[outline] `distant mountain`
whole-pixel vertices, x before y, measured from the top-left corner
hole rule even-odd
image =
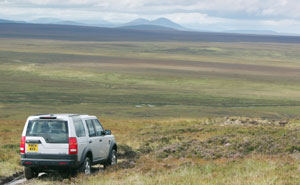
[[[46,24],[53,24],[59,22],[63,22],[64,20],[59,19],[55,18],[43,17],[45,18],[40,18],[30,21],[31,23]]]
[[[25,21],[21,21],[11,20],[0,19],[0,24],[13,23],[27,23]]]
[[[0,38],[18,38],[44,39],[84,41],[133,41],[131,42],[142,41],[144,42],[149,41],[161,41],[192,42],[263,42],[286,43],[300,43],[300,37],[294,36],[265,35],[242,34],[226,33],[200,32],[178,31],[168,31],[146,30],[132,30],[117,28],[89,27],[85,26],[42,24],[2,23],[0,26]]]
[[[251,34],[266,35],[280,35],[280,33],[270,30],[229,30],[224,32],[231,33],[236,33],[247,34]]]
[[[157,19],[153,21],[151,21],[154,25],[158,25],[166,27],[168,27],[180,30],[185,30],[185,28],[180,25],[176,23],[171,21],[171,20],[164,18],[161,18]]]
[[[44,24],[48,24],[65,25],[86,26],[100,27],[119,28],[117,27],[129,29],[144,30],[165,30],[163,31],[170,30],[182,30],[186,31],[187,29],[178,24],[173,22],[170,20],[165,18],[161,18],[154,20],[151,21],[146,19],[137,19],[132,21],[125,24],[121,23],[114,23],[102,20],[94,21],[96,20],[76,21],[72,21],[55,18],[49,17],[44,17],[36,19],[27,22],[13,21],[6,20],[2,19],[0,19],[0,23],[23,23]]]
[[[232,33],[247,34],[264,35],[285,36],[300,36],[300,34],[292,33],[277,32],[272,30],[231,30],[227,31],[223,31],[226,33]]]
[[[58,22],[49,23],[47,24],[52,24],[67,25],[71,25],[84,26],[88,26],[86,24],[78,22],[72,21],[60,21]]]
[[[95,21],[96,20],[81,20],[80,22],[63,20],[54,18],[49,18],[45,17],[34,20],[26,22],[25,21],[13,20],[0,19],[0,23],[2,26],[6,24],[23,24],[22,27],[26,24],[32,24],[55,25],[61,25],[78,26],[91,27],[110,28],[114,28],[116,29],[121,28],[122,30],[129,29],[139,31],[162,31],[166,32],[182,31],[188,32],[193,35],[198,32],[199,33],[214,33],[223,35],[223,32],[225,35],[232,34],[236,34],[265,36],[269,35],[270,36],[294,36],[298,37],[300,34],[292,33],[287,33],[277,32],[270,30],[233,30],[219,31],[201,30],[191,29],[185,28],[180,25],[173,22],[165,18],[160,18],[152,21],[145,19],[137,19],[132,21],[125,24],[119,23],[114,23],[106,21],[100,19]],[[226,40],[228,39],[223,39]]]
[[[127,23],[124,24],[124,26],[132,26],[135,25],[133,26],[138,25],[147,25],[151,24],[151,21],[150,21],[146,19],[145,19],[140,18],[136,19]]]
[[[84,21],[71,21],[59,19],[53,18],[44,17],[46,18],[41,18],[30,21],[30,23],[41,24],[49,24],[66,25],[71,25],[84,26],[88,26],[105,27],[114,27],[117,26],[113,23],[101,20],[97,21],[92,21],[88,20]]]
[[[89,20],[84,20],[86,21],[82,21],[80,22],[86,25],[100,27],[116,27],[120,25],[119,23],[114,23],[102,20],[93,21]]]
[[[13,21],[7,20],[1,19],[0,18],[0,23],[16,23]]]
[[[30,23],[41,24],[51,24],[66,25],[70,25],[87,26],[84,24],[79,22],[71,21],[62,20],[62,19],[53,18],[43,17],[45,18],[41,18],[30,21]]]
[[[168,27],[154,25],[150,25],[142,24],[143,25],[138,25],[126,26],[120,27],[118,28],[126,29],[141,30],[147,31],[145,30],[154,31],[176,31],[178,30]]]
[[[149,28],[149,25],[159,26],[165,28],[167,27],[168,28],[179,30],[186,30],[186,28],[185,28],[180,25],[176,23],[171,21],[171,20],[164,18],[159,18],[155,20],[149,21],[151,20],[143,19],[139,18],[127,23],[119,27],[134,26],[138,26],[138,24],[140,29],[141,27],[141,25],[147,25]]]
[[[50,24],[65,25],[71,25],[84,26],[88,26],[88,24],[80,23],[82,22],[68,21],[55,18],[51,18],[45,17],[46,18],[41,18],[30,21],[30,23],[41,24]]]

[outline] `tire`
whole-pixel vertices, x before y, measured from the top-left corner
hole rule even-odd
[[[33,169],[29,167],[25,167],[24,170],[24,174],[25,178],[29,180],[30,179],[31,179],[38,176],[35,175],[38,173],[34,173]]]
[[[104,168],[106,168],[108,166],[112,166],[117,165],[117,151],[114,149],[112,149],[106,163],[104,164]]]
[[[33,178],[37,178],[39,174],[39,172],[35,170],[33,170]]]
[[[81,167],[79,171],[85,174],[86,175],[90,175],[91,173],[91,162],[90,158],[86,157],[84,162]]]

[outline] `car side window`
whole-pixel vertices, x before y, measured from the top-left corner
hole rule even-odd
[[[95,127],[94,129],[93,122],[90,120],[86,120],[86,124],[89,132],[89,136],[92,137],[96,136]]]
[[[92,121],[93,121],[96,131],[96,135],[99,136],[103,135],[104,130],[101,124],[97,119],[93,119]]]

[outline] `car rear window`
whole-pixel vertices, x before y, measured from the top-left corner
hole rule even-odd
[[[69,142],[68,133],[68,126],[67,121],[55,120],[30,120],[28,124],[26,134],[26,136],[30,136],[43,137],[47,143],[67,143]]]
[[[73,118],[73,122],[75,129],[77,137],[84,137],[86,135],[85,130],[83,125],[83,121],[82,123],[81,119],[77,119]]]
[[[92,137],[96,136],[96,134],[95,129],[91,120],[86,120],[87,128],[88,126],[89,136]]]

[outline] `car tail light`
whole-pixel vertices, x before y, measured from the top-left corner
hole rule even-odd
[[[69,137],[69,154],[77,154],[78,152],[78,146],[76,137]]]
[[[23,154],[25,153],[25,143],[26,137],[24,136],[23,135],[21,140],[20,147],[20,153]]]

